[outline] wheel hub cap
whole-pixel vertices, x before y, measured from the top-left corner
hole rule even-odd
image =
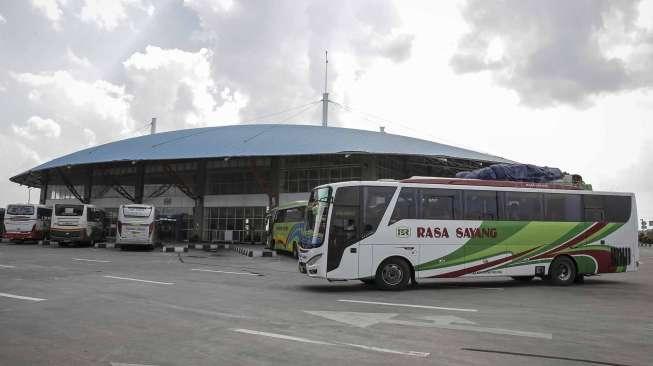
[[[389,285],[397,285],[402,281],[403,277],[403,271],[398,265],[394,264],[389,264],[384,267],[382,273],[382,277],[384,282]]]

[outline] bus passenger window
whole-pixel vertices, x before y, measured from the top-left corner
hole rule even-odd
[[[605,196],[606,217],[607,221],[612,222],[626,222],[630,219],[631,203],[631,198],[627,196]]]
[[[545,219],[549,221],[559,221],[578,222],[582,221],[582,213],[581,196],[577,194],[563,194],[553,193],[549,194],[544,194],[545,212]]]
[[[599,195],[584,195],[583,199],[584,211],[584,221],[593,222],[602,222],[606,220],[605,210],[604,205],[604,197]]]
[[[276,214],[274,222],[276,223],[280,223],[285,222],[286,210],[278,210]]]
[[[299,208],[291,208],[289,209],[284,211],[285,213],[285,222],[298,222],[303,221],[304,217],[303,212],[303,210]]]
[[[541,194],[537,193],[523,192],[505,192],[504,199],[505,204],[504,211],[506,220],[517,221],[527,221],[531,220],[533,221],[542,220],[543,217],[542,212],[542,205]]]
[[[391,225],[403,219],[417,219],[417,207],[415,197],[417,190],[414,188],[402,188],[396,203],[391,217],[389,223]]]
[[[383,217],[392,198],[396,190],[396,187],[368,186],[370,187],[364,187],[363,216],[363,230],[362,237],[368,236],[374,233]]]
[[[464,219],[471,220],[495,220],[498,218],[497,195],[495,191],[483,191],[469,190],[464,192]]]
[[[454,219],[454,196],[448,196],[438,195],[437,191],[428,189],[421,190],[420,209],[420,219],[445,220],[450,220]]]

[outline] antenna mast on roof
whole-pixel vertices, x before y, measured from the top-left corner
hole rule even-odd
[[[325,72],[324,91],[322,101],[323,108],[322,109],[322,125],[323,127],[327,127],[328,123],[328,103],[329,103],[327,86],[328,78],[328,51],[325,51]]]

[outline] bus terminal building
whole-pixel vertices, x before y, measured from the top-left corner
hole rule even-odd
[[[234,241],[259,243],[265,240],[265,218],[268,209],[287,202],[308,199],[310,190],[317,185],[354,180],[403,179],[413,176],[430,176],[451,177],[460,171],[472,170],[497,163],[511,163],[507,159],[439,143],[382,132],[320,126],[255,124],[212,127],[165,132],[122,140],[78,151],[45,163],[9,179],[16,183],[41,189],[40,203],[50,205],[58,203],[91,203],[105,209],[114,232],[119,204],[146,203],[156,206],[157,214],[174,222],[174,241],[221,241],[229,238]]]

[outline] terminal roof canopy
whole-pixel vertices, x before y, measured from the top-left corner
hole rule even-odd
[[[234,125],[180,130],[141,136],[113,142],[75,152],[52,160],[10,179],[16,182],[25,182],[25,175],[58,167],[116,162],[190,159],[226,157],[279,156],[354,153],[412,155],[461,159],[497,163],[513,162],[500,157],[430,141],[386,133],[356,129],[302,125],[272,124],[254,124],[252,125]]]

